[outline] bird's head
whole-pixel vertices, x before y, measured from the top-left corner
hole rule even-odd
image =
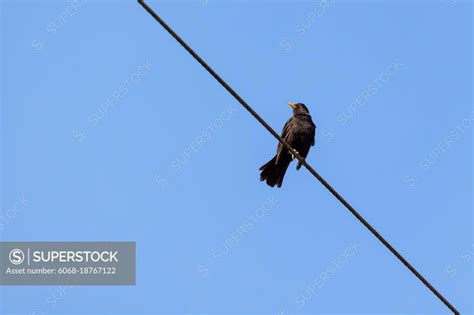
[[[296,115],[309,115],[309,111],[305,104],[301,103],[294,104],[290,102],[287,104],[293,108],[293,114]]]

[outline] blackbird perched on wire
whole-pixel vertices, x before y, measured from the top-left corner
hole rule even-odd
[[[288,101],[288,105],[293,108],[293,115],[286,123],[282,131],[281,137],[303,158],[306,158],[309,152],[311,146],[313,146],[315,142],[315,131],[316,127],[305,104],[300,103],[294,104]],[[266,181],[267,184],[272,187],[276,186],[281,187],[285,173],[290,163],[295,157],[292,153],[291,153],[280,143],[278,146],[276,155],[267,163],[260,168],[261,172],[260,177],[260,181]],[[301,169],[301,164],[298,160],[297,170]]]

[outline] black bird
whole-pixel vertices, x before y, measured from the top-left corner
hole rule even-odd
[[[288,101],[288,103],[293,109],[293,115],[286,123],[282,131],[281,137],[302,157],[306,158],[309,152],[311,146],[313,146],[315,142],[315,131],[316,127],[305,104],[300,103],[294,104]],[[274,187],[274,186],[281,187],[285,173],[290,163],[295,157],[280,143],[278,146],[276,155],[267,163],[260,168],[261,172],[260,177],[260,181],[265,181],[269,186]],[[301,169],[301,164],[298,160],[297,170]]]

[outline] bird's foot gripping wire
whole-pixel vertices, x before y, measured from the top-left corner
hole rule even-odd
[[[297,157],[295,156],[299,156],[300,155],[298,151],[294,150],[292,151],[294,152],[290,152],[291,156],[292,156],[292,160],[293,160]]]

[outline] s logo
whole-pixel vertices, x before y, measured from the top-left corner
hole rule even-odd
[[[12,264],[17,265],[21,264],[24,260],[24,258],[25,256],[23,251],[19,249],[12,249],[9,255],[9,259]]]

